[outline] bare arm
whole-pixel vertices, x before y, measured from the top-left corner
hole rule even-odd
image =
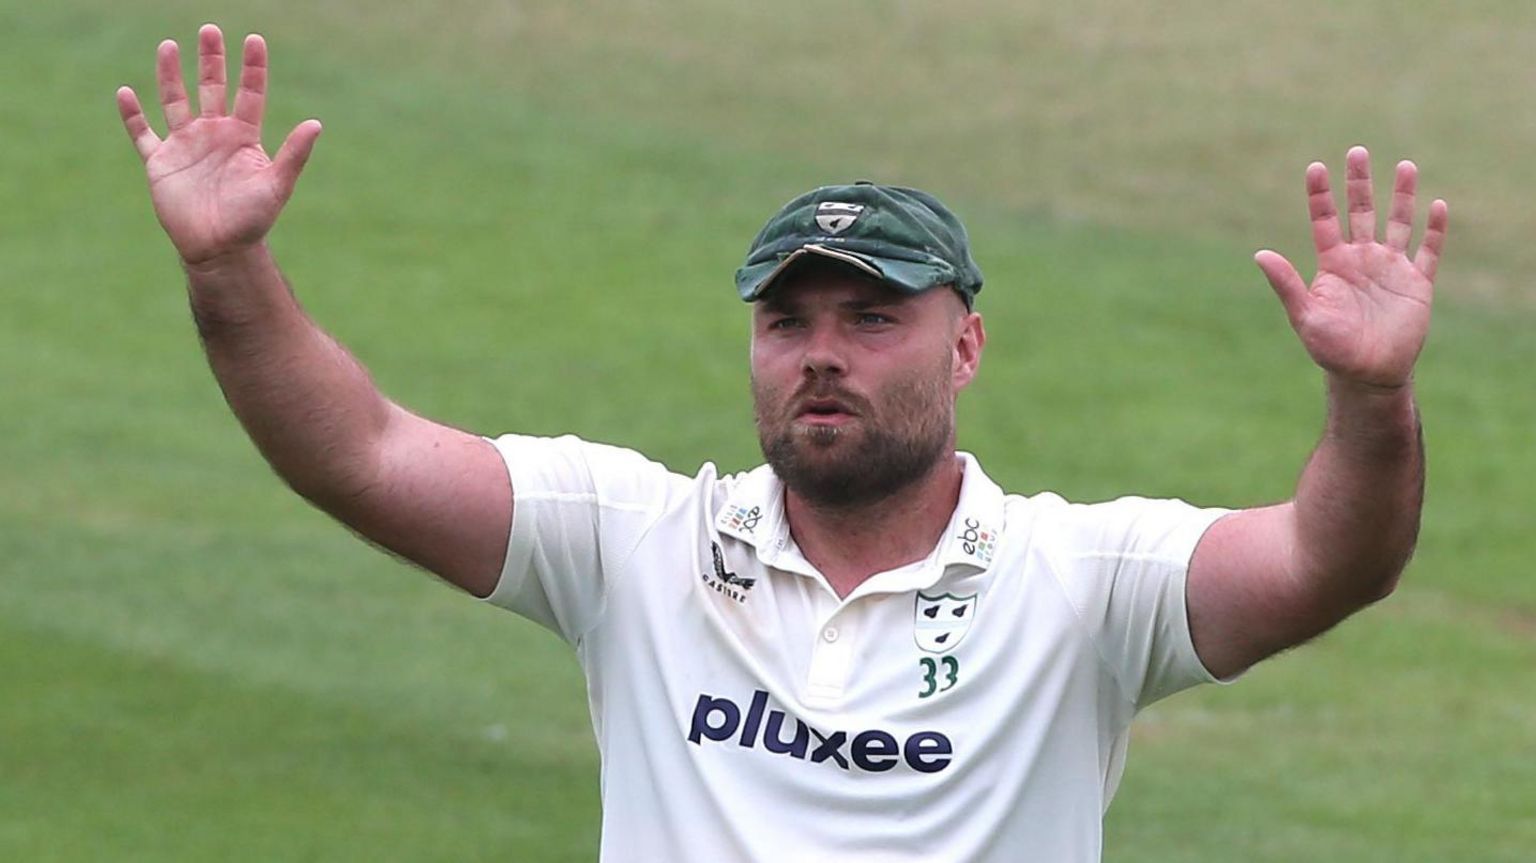
[[[1303,471],[1294,497],[1289,503],[1235,513],[1215,523],[1200,543],[1190,564],[1188,591],[1190,624],[1198,654],[1213,674],[1229,676],[1264,658],[1321,633],[1360,608],[1390,593],[1412,552],[1417,535],[1424,488],[1424,458],[1420,425],[1412,390],[1412,370],[1427,333],[1433,281],[1448,222],[1444,201],[1431,204],[1427,230],[1414,260],[1406,252],[1412,228],[1417,169],[1409,162],[1399,164],[1385,242],[1378,242],[1367,151],[1356,147],[1347,158],[1351,240],[1344,241],[1324,165],[1309,166],[1307,184],[1319,270],[1310,288],[1286,259],[1270,251],[1255,257],[1279,297],[1302,343],[1328,377],[1328,417],[1323,437]]]
[[[156,73],[169,132],[163,141],[151,130],[132,89],[120,89],[117,102],[128,132],[145,163],[156,213],[182,258],[194,317],[212,368],[233,411],[271,465],[295,490],[369,539],[405,556],[475,595],[487,595],[496,584],[511,520],[512,490],[498,453],[482,438],[417,417],[380,395],[363,366],[305,315],[272,259],[264,239],[291,194],[321,128],[310,120],[297,127],[270,161],[259,140],[266,85],[266,46],[259,36],[248,37],[233,116],[225,114],[224,45],[218,29],[209,24],[199,33],[201,115],[191,116],[174,42],[160,45]]]

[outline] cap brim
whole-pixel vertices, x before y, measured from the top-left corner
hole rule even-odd
[[[789,270],[808,255],[814,255],[845,263],[900,290],[910,293],[919,293],[945,282],[943,269],[926,264],[859,254],[818,244],[807,244],[777,261],[770,261],[742,268],[736,275],[738,291],[744,301],[752,302],[759,299]]]

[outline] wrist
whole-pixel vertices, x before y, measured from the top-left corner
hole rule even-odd
[[[1420,418],[1411,379],[1399,385],[1385,385],[1328,375],[1327,437],[1372,442],[1371,450],[1378,455],[1396,459],[1420,447]]]
[[[182,263],[188,279],[188,297],[195,324],[206,343],[255,326],[268,327],[297,311],[297,305],[265,243],[257,243],[202,260]]]
[[[255,270],[271,266],[273,262],[267,243],[263,240],[250,245],[238,247],[209,257],[193,261],[182,258],[181,264],[189,279],[196,283],[218,282],[233,277],[248,274]]]
[[[1325,373],[1327,389],[1330,397],[1374,401],[1390,401],[1405,400],[1411,402],[1413,398],[1413,380],[1411,376],[1398,383],[1385,383],[1360,380],[1332,373]]]

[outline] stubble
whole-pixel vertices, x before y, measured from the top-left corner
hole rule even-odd
[[[759,442],[766,460],[787,488],[813,506],[846,510],[867,506],[895,496],[927,476],[954,446],[954,398],[947,385],[951,365],[947,354],[938,363],[891,384],[866,399],[842,390],[835,379],[808,381],[788,397],[754,378],[752,385]],[[842,426],[808,424],[796,421],[796,405],[811,397],[837,399],[857,410],[857,417]]]

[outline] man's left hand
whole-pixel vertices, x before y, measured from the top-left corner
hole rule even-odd
[[[1287,311],[1290,322],[1314,361],[1337,379],[1382,388],[1396,388],[1408,384],[1428,330],[1434,278],[1446,234],[1449,213],[1445,201],[1437,199],[1430,205],[1427,226],[1416,255],[1410,260],[1407,250],[1413,226],[1417,168],[1411,161],[1399,162],[1384,242],[1376,239],[1377,221],[1373,202],[1368,151],[1356,146],[1347,153],[1347,193],[1350,232],[1346,241],[1334,204],[1326,165],[1316,161],[1307,168],[1306,181],[1318,270],[1309,288],[1289,260],[1274,251],[1262,250],[1254,257]]]

